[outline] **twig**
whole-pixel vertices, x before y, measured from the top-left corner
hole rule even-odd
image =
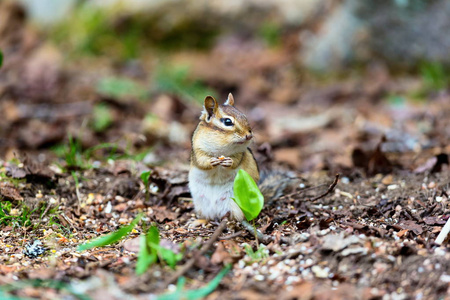
[[[325,193],[316,197],[309,199],[309,201],[313,202],[320,199],[324,197],[333,191],[337,184],[339,180],[340,174],[336,174],[335,178],[334,180]]]
[[[304,188],[295,192],[285,195],[282,196],[278,199],[283,199],[292,197],[298,195],[299,195],[307,191],[319,188],[327,185],[325,184],[321,184],[316,186],[305,188]]]
[[[256,230],[256,233],[257,239],[261,241],[262,243],[267,244],[275,240],[274,236],[264,234],[258,230],[253,226],[249,223],[247,221],[243,220],[241,223],[246,230],[247,230],[254,235]],[[337,184],[339,180],[340,175],[338,174],[337,173],[334,180],[325,193],[319,196],[310,199],[310,201],[315,201],[324,197],[333,191]],[[292,240],[288,237],[281,237],[280,241],[284,243],[290,243],[291,241]]]
[[[221,237],[220,236],[220,240],[227,240],[237,237],[241,236],[244,232],[243,230],[236,232],[233,234]]]
[[[443,243],[447,236],[450,230],[450,218],[449,218],[444,226],[441,230],[441,231],[435,241],[436,244],[441,245]]]
[[[267,244],[275,240],[275,237],[270,235],[264,234],[260,231],[257,228],[255,231],[255,227],[246,221],[244,219],[241,223],[245,229],[254,235],[256,230],[256,235],[258,240],[262,242],[263,244]],[[281,242],[286,243],[290,243],[290,241],[289,237],[281,237]]]
[[[184,275],[195,263],[198,258],[206,253],[209,249],[216,241],[222,233],[226,226],[228,221],[228,218],[224,218],[219,225],[211,237],[201,248],[198,253],[194,254],[192,258],[189,260],[182,266],[165,282],[165,286],[167,286],[172,283],[176,281],[180,277]]]

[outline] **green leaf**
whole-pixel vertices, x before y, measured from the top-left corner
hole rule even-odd
[[[129,233],[136,225],[140,220],[142,218],[142,214],[140,214],[127,226],[123,227],[120,229],[116,231],[98,238],[90,242],[80,245],[77,250],[82,251],[90,249],[95,247],[99,247],[109,245],[114,243],[118,241]]]
[[[112,112],[110,108],[107,104],[101,103],[96,105],[95,105],[93,109],[93,120],[92,125],[93,129],[97,132],[101,132],[107,129],[113,122],[113,117]]]
[[[157,249],[158,253],[163,260],[173,269],[174,269],[177,263],[183,258],[183,254],[182,253],[178,253],[178,254],[171,250],[160,246],[156,246],[155,248]]]
[[[247,220],[250,221],[254,219],[258,216],[262,209],[264,202],[264,198],[258,187],[252,177],[244,170],[240,169],[235,179],[234,184],[234,196],[233,200],[236,202],[243,212]]]
[[[159,231],[157,227],[155,226],[151,226],[148,231],[147,236],[147,243],[149,246],[158,245],[159,245],[160,241]]]
[[[1,50],[0,52],[0,68],[2,66],[3,62],[3,54]]]
[[[151,173],[151,171],[145,171],[141,173],[140,177],[142,181],[146,187],[147,188],[149,181],[149,177]]]
[[[182,98],[199,104],[203,103],[204,95],[210,95],[214,96],[218,94],[215,91],[207,86],[202,82],[194,79],[190,77],[191,74],[189,65],[178,65],[162,64],[156,69],[154,81],[157,90],[168,93],[172,93]]]
[[[140,275],[144,273],[148,268],[151,265],[156,262],[157,258],[157,255],[155,249],[149,247],[147,241],[148,237],[148,233],[147,235],[141,235],[140,238],[140,249],[136,266],[136,274]]]
[[[116,99],[121,99],[129,97],[134,98],[141,99],[145,99],[147,92],[141,85],[129,79],[125,78],[108,77],[106,78],[102,78],[98,83],[96,88],[98,93],[102,94],[102,95]]]
[[[229,271],[231,269],[231,265],[229,264],[212,280],[204,287],[199,289],[195,290],[184,291],[185,279],[184,277],[180,277],[177,283],[177,288],[175,292],[160,295],[155,299],[160,300],[169,300],[182,299],[193,300],[202,299],[214,291],[217,287],[223,278]]]

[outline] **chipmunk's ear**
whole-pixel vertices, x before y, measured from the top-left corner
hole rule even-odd
[[[211,96],[207,96],[204,101],[204,108],[203,115],[206,115],[205,121],[209,121],[214,114],[217,114],[218,108],[218,104],[216,100]]]
[[[234,98],[232,94],[230,92],[228,96],[228,97],[225,103],[225,105],[235,106],[234,105]]]

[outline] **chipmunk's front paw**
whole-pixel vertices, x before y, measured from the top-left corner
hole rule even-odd
[[[216,166],[221,165],[222,161],[222,160],[216,157],[212,157],[210,160],[210,162],[211,166],[215,167]]]
[[[233,163],[233,161],[230,157],[226,157],[222,159],[220,165],[221,163],[221,166],[227,167],[231,167]]]

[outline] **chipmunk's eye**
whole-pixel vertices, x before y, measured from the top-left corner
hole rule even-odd
[[[222,118],[221,120],[225,126],[232,126],[234,125],[231,119],[229,118]]]

